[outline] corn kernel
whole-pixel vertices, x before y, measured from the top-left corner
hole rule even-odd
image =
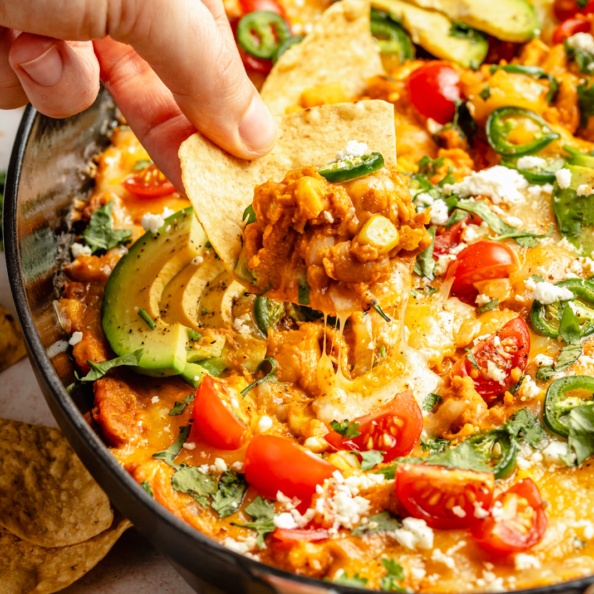
[[[387,218],[381,215],[374,215],[368,219],[357,236],[360,244],[369,244],[378,249],[382,253],[387,253],[399,243],[399,234],[397,229],[393,223]]]
[[[325,208],[325,204],[322,198],[325,192],[323,182],[311,176],[304,176],[297,180],[295,195],[298,201],[300,211],[309,219],[317,217]]]

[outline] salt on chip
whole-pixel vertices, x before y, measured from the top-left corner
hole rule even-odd
[[[380,56],[379,45],[370,33],[370,4],[368,0],[342,0],[329,7],[302,42],[292,47],[281,56],[266,79],[261,91],[261,95],[273,114],[283,115],[289,107],[298,106],[303,91],[317,85],[340,82],[347,98],[354,98],[364,92],[369,78],[384,73]]]
[[[252,202],[255,187],[270,179],[281,181],[287,172],[306,166],[321,166],[335,160],[336,154],[344,149],[349,139],[365,143],[371,150],[382,154],[387,167],[394,167],[396,163],[396,147],[393,105],[383,101],[371,100],[352,103],[326,105],[286,115],[278,120],[279,134],[274,148],[268,155],[253,161],[246,161],[233,157],[197,133],[187,139],[181,146],[179,151],[184,186],[196,214],[216,252],[228,270],[233,271],[242,246],[243,212]]]
[[[84,542],[70,546],[55,548],[45,548],[25,542],[4,529],[0,528],[0,594],[50,594],[64,589],[83,576],[105,557],[124,531],[132,525],[128,520],[120,518],[113,521],[112,525],[96,536]]]
[[[92,538],[105,531],[113,524],[113,514],[109,500],[85,468],[59,430],[15,421],[0,419],[0,525],[22,540],[43,547],[63,547],[73,545]]]

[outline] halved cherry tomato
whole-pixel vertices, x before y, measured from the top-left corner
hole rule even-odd
[[[299,542],[318,542],[329,538],[329,534],[327,530],[323,529],[284,529],[278,528],[270,535],[280,544],[290,545]]]
[[[490,553],[497,555],[504,555],[526,551],[542,540],[547,527],[547,518],[540,493],[536,485],[531,479],[527,478],[520,481],[496,498],[490,515],[471,528],[471,535],[478,544]]]
[[[579,5],[582,3],[578,3],[578,0],[554,0],[554,12],[556,17],[561,21],[563,21],[579,13],[584,14],[589,14],[594,13],[594,0],[588,0],[584,7]]]
[[[587,33],[591,31],[591,23],[583,18],[577,17],[578,18],[570,18],[561,23],[555,30],[552,37],[553,44],[559,44],[564,42],[568,38],[578,33],[582,32]]]
[[[425,520],[430,527],[442,529],[457,529],[466,528],[477,522],[476,511],[478,506],[487,512],[491,507],[495,482],[494,473],[455,469],[435,465],[415,464],[401,464],[396,469],[396,493],[399,501],[411,516]]]
[[[337,449],[346,449],[358,451],[377,450],[385,451],[384,461],[389,461],[399,456],[404,456],[410,453],[420,438],[423,427],[423,419],[422,412],[411,391],[406,391],[399,394],[390,402],[374,413],[355,419],[354,422],[358,423],[360,435],[354,438],[346,439],[335,431],[330,431],[324,438]]]
[[[408,86],[411,103],[421,115],[427,118],[431,118],[441,124],[446,124],[454,119],[456,108],[456,102],[460,100],[460,78],[458,72],[451,66],[443,62],[430,62],[412,72],[408,80]]]
[[[147,167],[126,177],[122,182],[125,189],[139,197],[153,198],[165,196],[174,193],[176,190],[174,186],[154,164],[150,163]]]
[[[254,436],[248,445],[245,458],[245,475],[247,482],[263,496],[275,500],[279,491],[291,498],[298,498],[303,505],[299,508],[308,507],[317,485],[322,484],[326,479],[331,477],[336,467],[318,457],[289,439],[272,435],[260,434]]]
[[[194,402],[193,417],[194,422],[190,433],[193,439],[201,440],[216,448],[227,450],[237,449],[241,446],[247,430],[245,423],[236,417],[225,403],[229,398],[227,391],[223,383],[209,376],[205,374],[197,390],[196,397]]]
[[[447,253],[454,247],[460,243],[462,233],[466,225],[480,225],[483,221],[479,216],[472,213],[460,221],[452,225],[447,229],[443,228],[443,231],[437,234],[434,241],[434,256],[438,256]]]
[[[256,11],[267,11],[274,12],[283,16],[284,17],[286,15],[284,7],[276,0],[238,0],[243,14],[247,14]]]
[[[513,251],[504,243],[493,241],[480,241],[469,245],[459,253],[456,260],[451,263],[447,271],[447,278],[455,277],[451,289],[451,295],[458,297],[461,301],[475,306],[475,299],[479,292],[473,284],[482,281],[508,277],[517,266],[517,259]]]
[[[530,347],[530,334],[526,323],[523,318],[519,317],[508,322],[495,334],[480,342],[471,350],[478,369],[473,364],[467,355],[458,360],[451,370],[449,375],[462,377],[469,376],[473,378],[475,388],[485,401],[489,402],[501,395],[516,383],[511,373],[515,367],[523,373],[526,369]],[[493,374],[502,373],[505,377],[500,381],[492,379]]]

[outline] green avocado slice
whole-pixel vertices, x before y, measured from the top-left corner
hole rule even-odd
[[[181,374],[186,366],[187,353],[186,346],[188,339],[187,327],[179,323],[169,324],[162,320],[160,313],[160,303],[165,287],[182,269],[204,250],[206,239],[203,229],[195,217],[191,207],[169,216],[155,233],[148,231],[132,245],[129,251],[119,262],[110,276],[105,289],[102,311],[102,326],[111,347],[117,355],[123,355],[143,348],[143,354],[136,371],[147,375],[160,376]]]
[[[527,0],[477,0],[409,0],[409,3],[415,6],[447,15],[449,19],[463,23],[471,27],[492,35],[500,40],[519,43],[528,41],[534,37],[540,29],[541,25],[535,9]]]
[[[413,41],[438,58],[455,62],[466,68],[471,67],[476,69],[485,59],[488,49],[487,39],[481,33],[466,37],[460,37],[452,34],[453,22],[443,14],[422,9],[400,0],[372,0],[372,6],[377,9],[388,12],[394,19],[402,23],[403,28],[410,34]]]

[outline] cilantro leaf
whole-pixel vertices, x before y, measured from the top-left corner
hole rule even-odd
[[[331,581],[336,584],[341,585],[361,588],[366,586],[368,580],[364,577],[359,576],[356,572],[351,578],[346,572],[342,572],[338,577],[334,577]]]
[[[264,539],[266,535],[274,531],[276,527],[273,521],[274,513],[274,506],[259,495],[244,509],[253,521],[245,524],[235,524],[235,525],[251,529],[257,531],[257,543],[260,549],[264,548]]]
[[[82,239],[88,247],[90,247],[93,253],[100,251],[106,251],[120,245],[123,245],[131,241],[132,233],[130,229],[113,229],[112,213],[115,202],[111,201],[94,211],[87,227],[82,234]]]
[[[487,86],[481,90],[479,94],[480,98],[484,101],[486,101],[490,98],[491,94],[491,88]]]
[[[181,451],[190,433],[191,425],[179,427],[179,435],[176,441],[166,450],[153,454],[152,458],[162,460],[172,467],[177,470],[181,467],[174,462],[174,461]]]
[[[403,587],[401,583],[405,578],[402,566],[392,559],[383,558],[382,563],[388,574],[380,580],[380,586],[382,591],[387,592],[395,592],[404,593],[408,591]]]
[[[574,452],[576,457],[575,463],[579,465],[590,456],[594,454],[594,406],[591,404],[585,404],[572,409],[568,416],[569,428],[568,444],[570,451]]]
[[[141,171],[145,169],[150,165],[151,165],[152,161],[148,159],[140,159],[134,164],[133,169],[135,171]]]
[[[514,414],[502,427],[513,437],[518,440],[523,440],[535,450],[545,436],[545,432],[537,417],[529,409],[521,409]]]
[[[229,516],[236,512],[240,507],[247,489],[247,484],[243,476],[238,474],[235,470],[229,469],[222,474],[219,481],[217,491],[213,494],[211,506],[218,514],[222,518]]]
[[[217,490],[217,482],[216,478],[209,474],[202,472],[198,467],[181,465],[174,474],[171,480],[172,488],[179,492],[191,495],[202,507],[206,507],[208,503],[208,496],[213,495]]]
[[[354,529],[352,533],[355,536],[363,536],[380,532],[389,532],[401,528],[401,522],[390,514],[387,510],[369,517],[366,522],[361,524]]]
[[[561,319],[559,327],[559,334],[564,341],[569,344],[575,344],[579,342],[581,337],[581,331],[579,319],[572,307],[570,302],[564,305]]]
[[[151,484],[147,481],[143,481],[141,484],[141,486],[150,496],[154,498],[154,493]]]
[[[427,439],[421,436],[420,444],[423,451],[439,452],[442,451],[449,445],[450,441],[446,439],[438,438],[431,439]]]
[[[563,348],[554,364],[550,366],[542,366],[537,370],[536,377],[539,380],[547,380],[575,363],[582,353],[582,347],[580,343],[577,343],[568,345]]]
[[[244,221],[246,226],[257,221],[257,218],[254,210],[252,205],[250,203],[245,209],[242,216],[242,221]]]
[[[438,394],[434,393],[430,393],[424,400],[422,404],[422,410],[426,411],[431,412],[435,409],[436,405],[442,401],[442,396]]]
[[[587,50],[572,47],[569,43],[568,38],[564,42],[564,46],[566,54],[569,60],[574,60],[578,66],[581,72],[588,74],[592,73],[592,69],[594,68],[594,54]]]
[[[351,439],[357,437],[362,434],[359,431],[359,423],[355,422],[352,423],[347,420],[349,419],[344,419],[342,422],[334,421],[331,422],[332,429],[338,433],[346,439]]]
[[[116,367],[123,366],[136,366],[138,365],[143,354],[143,349],[139,349],[133,352],[123,355],[110,360],[98,363],[88,360],[87,362],[92,369],[83,377],[77,377],[78,380],[82,382],[93,382],[105,376],[107,372]]]
[[[371,305],[373,308],[386,322],[391,323],[391,319],[383,310],[376,300],[371,300]]]
[[[278,366],[277,361],[272,357],[267,357],[260,363],[257,369],[258,371],[262,371],[265,366],[269,364],[270,370],[263,377],[259,379],[254,381],[241,391],[242,397],[245,397],[248,392],[257,386],[263,383],[268,382],[277,382],[276,373]]]
[[[435,261],[433,257],[435,236],[435,227],[429,227],[428,232],[431,237],[431,244],[424,250],[417,255],[416,261],[414,267],[414,272],[420,276],[424,277],[430,280],[434,278]]]
[[[586,81],[577,86],[578,100],[578,104],[580,112],[580,128],[584,128],[587,126],[589,118],[594,115],[594,84],[590,81]]]
[[[189,328],[188,327],[187,332],[187,333],[189,340],[194,342],[200,339],[202,336],[199,332],[193,329]]]
[[[169,416],[175,416],[179,415],[184,412],[187,406],[193,402],[195,398],[195,393],[191,393],[181,401],[176,401],[173,407],[169,412]]]
[[[155,322],[144,308],[140,308],[138,311],[138,315],[147,325],[151,330],[153,330],[157,327]]]
[[[482,305],[477,308],[477,313],[481,314],[494,309],[499,305],[499,300],[495,298],[488,302]]]
[[[468,440],[467,440],[452,448],[430,454],[427,458],[422,459],[426,464],[438,465],[465,470],[470,470],[492,472],[491,467],[487,464],[485,455]]]
[[[368,470],[374,467],[383,462],[383,456],[385,452],[380,451],[376,450],[369,450],[367,451],[362,451],[355,453],[361,457],[361,470]]]
[[[477,362],[473,352],[469,349],[467,352],[466,356],[468,360],[471,364],[474,369],[479,369],[478,362]]]

